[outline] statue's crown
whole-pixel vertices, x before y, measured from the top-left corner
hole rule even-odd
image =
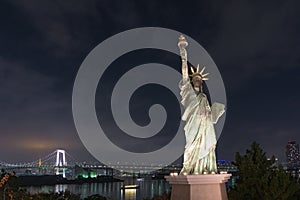
[[[209,80],[206,76],[210,74],[208,73],[204,74],[204,71],[206,67],[204,66],[200,72],[200,66],[198,63],[196,70],[197,71],[195,71],[193,66],[190,67],[191,69],[192,74],[190,75],[191,77],[200,76],[202,80]]]

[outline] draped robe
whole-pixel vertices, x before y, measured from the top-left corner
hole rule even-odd
[[[180,90],[181,90],[180,94],[182,98],[181,102],[185,109],[185,110],[182,116],[182,120],[187,122],[184,127],[186,142],[185,148],[184,157],[183,167],[180,174],[192,174],[215,173],[217,172],[216,158],[215,153],[215,147],[217,142],[214,128],[213,124],[217,122],[219,118],[224,112],[224,105],[219,103],[214,103],[212,107],[210,107],[208,100],[206,96],[203,92],[199,92],[195,91],[188,79],[182,79],[179,84]]]

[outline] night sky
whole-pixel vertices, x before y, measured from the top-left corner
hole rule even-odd
[[[44,156],[59,148],[65,149],[79,161],[94,161],[79,139],[73,120],[72,111],[72,88],[78,70],[82,62],[89,52],[101,42],[113,35],[129,29],[148,26],[169,28],[189,35],[203,46],[217,64],[225,84],[227,95],[227,113],[225,125],[218,143],[218,159],[233,160],[235,151],[244,152],[254,140],[262,145],[268,156],[275,155],[282,163],[285,158],[285,146],[290,139],[300,143],[299,103],[300,99],[299,84],[300,78],[300,2],[295,0],[288,0],[277,3],[273,1],[162,1],[112,1],[108,0],[94,1],[65,0],[61,1],[35,1],[27,0],[13,1],[5,0],[0,3],[0,127],[1,144],[0,160],[12,163],[32,161]],[[124,71],[127,65],[135,65],[154,60],[172,65],[180,71],[180,58],[165,52],[138,51],[136,57],[131,54],[121,58],[113,65],[118,65],[119,71],[112,67],[111,74],[106,76],[108,88],[120,71]],[[135,100],[131,104],[133,116],[141,126],[147,124],[146,109],[142,109],[141,113],[136,112],[144,106],[137,102],[153,103],[154,92],[144,88],[149,95],[135,94]],[[98,104],[97,113],[105,112]],[[112,123],[106,118],[107,123]]]

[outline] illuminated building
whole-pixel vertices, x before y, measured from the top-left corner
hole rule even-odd
[[[294,141],[289,141],[286,147],[286,154],[287,164],[288,168],[294,168],[298,167],[299,163],[299,145]]]

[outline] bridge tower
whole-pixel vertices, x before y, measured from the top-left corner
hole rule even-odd
[[[57,151],[56,149],[56,161],[55,165],[56,169],[56,175],[63,175],[64,179],[65,177],[65,170],[66,170],[65,166],[67,165],[66,156],[65,150],[58,149]]]
[[[40,157],[38,161],[38,166],[41,167],[42,165],[42,159]]]
[[[67,165],[65,153],[65,150],[61,150],[59,149],[57,150],[56,151],[56,162],[55,166],[65,166]],[[62,157],[59,156],[62,155]]]

